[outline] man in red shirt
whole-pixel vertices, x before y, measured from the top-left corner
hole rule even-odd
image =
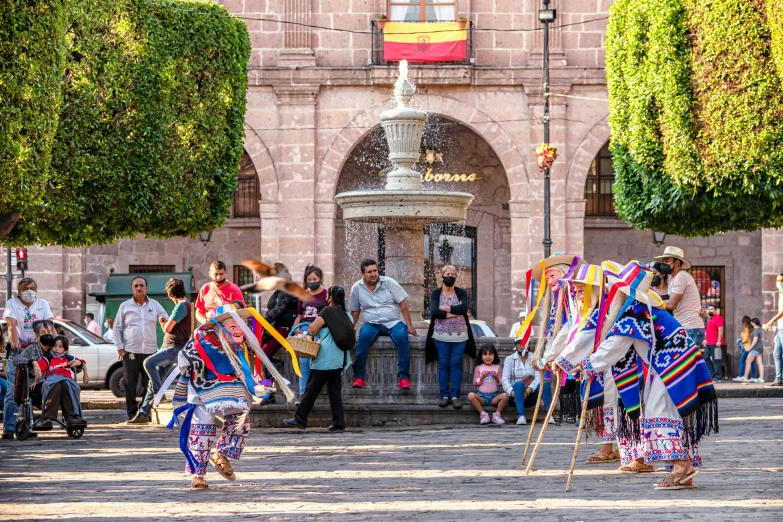
[[[715,361],[715,349],[725,345],[724,332],[724,320],[717,312],[715,306],[710,305],[707,310],[709,318],[706,325],[705,339],[706,345],[703,356],[712,380],[722,380],[720,367]]]
[[[201,325],[213,317],[215,310],[221,306],[230,304],[234,301],[241,301],[246,307],[243,295],[239,287],[226,279],[226,264],[219,260],[216,260],[211,264],[209,272],[211,282],[204,285],[199,291],[196,303],[196,318]]]

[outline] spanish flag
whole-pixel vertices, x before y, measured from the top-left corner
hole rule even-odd
[[[466,59],[467,49],[467,29],[460,29],[459,22],[419,23],[387,22],[384,28],[384,60],[389,61],[400,61],[404,59],[413,62],[432,62],[461,61]]]

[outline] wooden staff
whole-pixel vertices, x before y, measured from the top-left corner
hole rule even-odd
[[[585,425],[586,415],[592,377],[588,381],[586,386],[585,395],[582,402],[582,408],[577,436],[574,450],[571,464],[569,472],[565,491],[570,493],[570,488],[573,476],[582,434]]]
[[[528,436],[523,456],[521,462],[521,467],[524,467],[526,459],[531,443],[539,409],[542,400],[544,388],[544,378],[545,374],[544,370],[539,370],[540,376],[540,381],[539,392]]]
[[[553,399],[544,422],[529,463],[526,469],[526,475],[529,475],[531,470],[542,440],[547,428],[549,421],[553,414],[559,396],[561,379],[561,372],[556,370],[555,373],[555,379],[557,384]]]

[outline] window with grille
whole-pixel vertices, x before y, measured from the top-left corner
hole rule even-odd
[[[241,287],[248,284],[252,284],[255,280],[252,270],[240,265],[233,265],[233,281],[237,286]],[[251,294],[247,292],[242,292],[246,303],[250,306],[252,301]]]
[[[389,0],[388,5],[389,21],[396,21],[415,22],[440,21],[453,21],[457,20],[456,3],[454,0]]]
[[[128,273],[167,273],[175,271],[175,265],[130,265],[128,269]]]
[[[586,181],[584,194],[586,201],[586,216],[609,217],[616,217],[614,206],[613,195],[613,186],[615,178],[611,154],[607,142],[601,149],[593,161],[590,168]]]
[[[257,174],[251,159],[247,153],[244,153],[240,161],[240,170],[238,176],[238,183],[233,200],[230,217],[235,218],[255,218],[260,216],[259,200],[261,199],[259,182]]]
[[[725,295],[723,291],[724,287],[725,267],[721,266],[692,266],[688,271],[695,280],[700,295],[702,308],[712,305],[716,307],[723,316],[725,305]]]

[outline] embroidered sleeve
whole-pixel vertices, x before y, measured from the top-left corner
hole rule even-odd
[[[633,345],[634,339],[629,337],[618,335],[607,339],[599,346],[596,352],[591,355],[585,360],[593,370],[594,374],[602,373],[607,370],[624,356]],[[584,366],[586,371],[588,367],[586,363]]]
[[[594,341],[595,330],[584,330],[579,333],[571,344],[567,346],[556,360],[556,363],[568,373],[572,373],[576,364],[589,356],[592,350]]]

